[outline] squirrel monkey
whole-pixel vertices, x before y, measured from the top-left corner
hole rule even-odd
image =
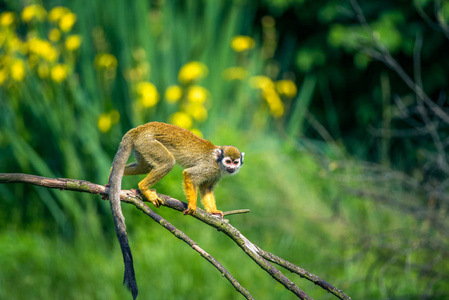
[[[138,291],[134,271],[132,257],[127,237],[125,224],[120,203],[120,196],[122,176],[128,175],[149,174],[137,185],[145,197],[157,207],[165,202],[157,196],[156,191],[150,188],[166,175],[173,167],[176,162],[184,168],[183,175],[183,186],[188,203],[188,207],[183,213],[193,215],[197,207],[197,190],[199,190],[204,208],[209,212],[223,217],[223,212],[217,210],[213,190],[215,186],[223,176],[236,174],[242,165],[244,154],[232,146],[215,146],[209,141],[201,138],[189,131],[174,125],[157,122],[151,122],[132,129],[125,134],[114,158],[109,179],[109,197],[116,230],[123,256],[125,266],[124,283],[132,293],[134,300],[137,296]],[[125,164],[133,150],[137,162]]]

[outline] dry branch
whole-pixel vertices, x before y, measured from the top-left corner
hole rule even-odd
[[[245,237],[225,219],[219,218],[199,208],[198,207],[193,217],[221,231],[231,238],[234,242],[264,270],[285,287],[301,299],[312,299],[294,283],[272,265],[269,261],[271,261],[315,283],[315,284],[332,293],[339,298],[347,300],[351,298],[319,277],[260,248]],[[209,254],[199,247],[195,242],[182,232],[152,210],[143,202],[142,198],[132,191],[123,190],[121,193],[121,201],[132,204],[149,216],[159,224],[168,230],[174,235],[188,244],[219,270],[222,274],[234,287],[239,292],[248,299],[253,299],[249,292],[239,284],[237,280],[218,262]],[[108,196],[108,188],[87,181],[63,178],[55,179],[25,174],[13,173],[0,173],[0,183],[27,183],[44,187],[83,192],[104,196]],[[158,194],[159,197],[165,200],[165,206],[182,212],[187,208],[187,204],[183,202],[166,195]],[[245,213],[250,210],[239,210],[225,213],[225,215],[236,213]]]
[[[444,123],[449,124],[449,114],[434,102],[424,91],[421,86],[414,81],[393,57],[386,47],[383,46],[367,21],[363,12],[357,0],[350,0],[353,9],[357,20],[364,29],[371,37],[371,39],[374,43],[374,47],[361,47],[360,50],[375,59],[382,62],[396,73],[401,79],[416,95],[420,97],[433,113],[434,112]]]

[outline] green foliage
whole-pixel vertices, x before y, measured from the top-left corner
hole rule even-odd
[[[444,176],[429,157],[435,154],[433,139],[419,135],[400,138],[370,134],[375,129],[406,129],[415,116],[404,121],[392,99],[397,96],[408,110],[417,98],[395,73],[373,59],[366,50],[379,47],[404,62],[405,72],[412,74],[417,37],[423,37],[420,73],[425,91],[433,97],[446,87],[448,76],[445,33],[432,27],[447,28],[447,1],[433,1],[360,3],[371,31],[357,21],[349,3],[337,1],[154,1],[92,1],[69,2],[55,11],[56,1],[35,2],[3,1],[0,16],[0,172],[22,172],[51,177],[69,177],[105,183],[120,137],[130,128],[151,120],[171,122],[188,128],[218,144],[234,144],[247,153],[244,167],[237,176],[223,180],[216,190],[219,209],[251,208],[251,214],[229,218],[254,243],[316,274],[345,291],[352,299],[417,298],[446,298],[449,292],[444,283],[448,276],[446,202],[433,199],[434,187],[445,194]],[[130,296],[123,286],[120,251],[115,239],[108,203],[89,195],[18,185],[0,185],[0,298],[99,299],[122,299]],[[236,293],[214,268],[177,239],[131,207],[123,205],[142,298],[171,299],[235,299]],[[161,208],[156,210],[185,232],[224,265],[256,298],[289,299],[294,296],[272,281],[227,238],[188,217]],[[183,200],[180,168],[176,168],[156,186],[158,191]],[[314,285],[288,275],[316,299],[335,299]],[[123,188],[135,188],[140,177],[124,178]],[[382,162],[384,169],[362,161]],[[391,171],[387,165],[404,172]]]
[[[377,43],[384,47],[388,50],[393,53],[397,52],[404,44],[402,40],[403,36],[397,27],[404,25],[405,21],[404,17],[400,11],[388,11],[382,14],[377,20],[370,25],[373,34],[371,35],[363,25],[349,26],[338,24],[333,25],[329,32],[329,43],[335,47],[343,47],[348,50],[356,50],[362,47],[373,46]]]
[[[314,49],[306,49],[308,48],[300,50],[298,51],[296,63],[298,67],[301,71],[306,73],[312,70],[314,66],[322,66],[325,62],[325,57],[324,53],[320,50]]]

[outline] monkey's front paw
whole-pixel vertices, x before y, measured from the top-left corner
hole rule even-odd
[[[183,211],[183,214],[186,215],[193,215],[195,213],[196,209],[196,206],[195,208],[189,207],[187,209]]]
[[[161,205],[165,205],[165,201],[163,199],[159,198],[155,190],[153,189],[149,190],[140,191],[142,192],[142,193],[148,201],[152,203],[154,206],[158,208]]]

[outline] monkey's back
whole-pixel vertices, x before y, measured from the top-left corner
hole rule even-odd
[[[167,148],[175,158],[178,164],[184,167],[188,167],[199,164],[201,159],[205,157],[197,153],[210,153],[210,159],[213,160],[212,152],[216,147],[209,141],[201,138],[186,129],[170,124],[159,122],[150,122],[129,131],[130,134],[137,136],[141,139],[148,139],[148,141],[155,140],[159,142]]]

